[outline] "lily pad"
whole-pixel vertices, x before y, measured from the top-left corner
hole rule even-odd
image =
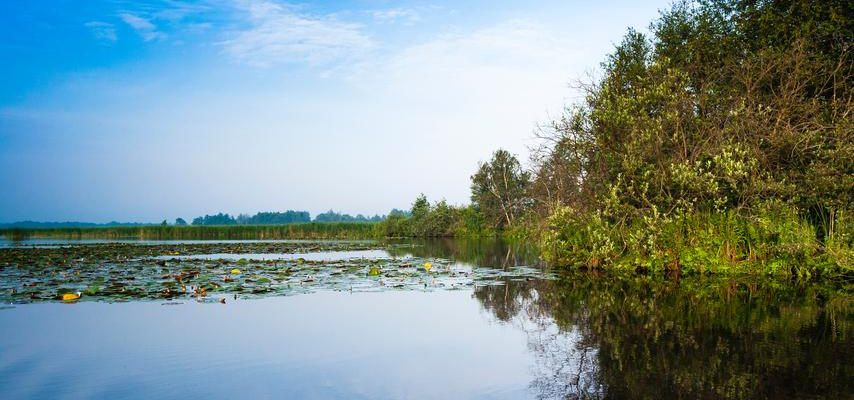
[[[109,301],[189,299],[194,297],[218,299],[223,294],[247,294],[255,297],[301,294],[324,290],[371,291],[376,290],[456,290],[476,286],[500,284],[507,279],[550,279],[541,269],[522,267],[506,269],[477,268],[438,258],[402,257],[376,257],[325,261],[320,258],[308,260],[303,258],[277,259],[253,259],[249,251],[277,251],[288,254],[324,251],[377,250],[376,245],[362,243],[352,244],[338,242],[254,244],[236,243],[141,245],[106,243],[44,248],[0,248],[0,267],[4,272],[0,277],[0,302],[60,301],[62,295],[82,292],[87,301]],[[239,259],[217,258],[217,254],[246,254]],[[170,258],[174,255],[209,255],[203,258]]]

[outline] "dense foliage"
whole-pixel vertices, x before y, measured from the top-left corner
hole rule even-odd
[[[609,265],[690,271],[747,267],[757,263],[803,275],[826,269],[852,271],[852,244],[851,201],[854,190],[854,134],[852,127],[852,4],[844,1],[765,2],[717,0],[678,3],[651,26],[651,38],[631,30],[603,64],[604,75],[599,81],[583,86],[587,97],[544,131],[548,144],[538,151],[531,193],[538,215],[545,217],[543,242],[547,255],[555,263],[592,266]]]

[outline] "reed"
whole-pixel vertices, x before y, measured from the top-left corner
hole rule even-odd
[[[273,240],[296,239],[367,239],[379,237],[378,223],[356,223],[352,222],[342,223],[313,223],[306,223],[279,225],[234,225],[212,226],[163,226],[157,225],[145,226],[26,229],[17,228],[0,230],[0,236],[12,241],[36,238],[61,239],[101,239],[118,240],[125,239],[148,240]]]

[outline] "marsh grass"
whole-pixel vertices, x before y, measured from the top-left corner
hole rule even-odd
[[[112,240],[127,239],[150,240],[273,240],[296,239],[368,239],[377,237],[381,233],[377,223],[367,223],[343,222],[341,223],[310,223],[279,225],[233,225],[211,226],[162,226],[158,225],[125,227],[104,227],[37,229],[10,229],[0,230],[0,235],[12,241],[34,238],[69,239],[108,239]]]
[[[790,275],[800,278],[850,276],[854,271],[851,261],[853,253],[850,223],[841,212],[835,214],[831,234],[822,237],[815,226],[798,215],[792,208],[776,205],[768,205],[747,214],[730,210],[718,212],[690,213],[666,217],[658,216],[638,218],[634,220],[616,220],[600,214],[582,214],[565,207],[550,218],[550,223],[540,240],[544,256],[550,264],[563,266],[674,273],[765,273],[775,275]]]

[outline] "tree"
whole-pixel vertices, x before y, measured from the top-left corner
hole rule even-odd
[[[422,192],[416,199],[412,205],[410,212],[411,216],[410,221],[411,234],[415,236],[424,236],[427,231],[427,227],[426,225],[427,219],[430,213],[430,205],[428,200]]]
[[[215,215],[206,215],[202,217],[198,217],[193,220],[193,225],[232,225],[236,224],[236,220],[228,214],[219,213]]]
[[[247,214],[241,213],[235,219],[237,224],[242,225],[247,225],[253,223],[252,218],[251,216]]]
[[[535,154],[536,180],[531,194],[543,205],[536,210],[550,216],[546,245],[574,258],[586,251],[590,253],[577,261],[592,264],[633,252],[680,268],[682,246],[694,250],[702,229],[684,230],[682,222],[692,220],[699,226],[724,227],[720,234],[728,242],[721,258],[730,264],[739,259],[756,260],[757,248],[747,240],[727,238],[730,221],[739,220],[752,230],[774,218],[796,227],[798,216],[812,223],[815,237],[802,240],[803,248],[812,248],[815,242],[851,248],[843,217],[852,213],[851,200],[854,196],[854,135],[851,110],[854,103],[854,20],[850,0],[798,1],[687,0],[679,1],[653,24],[648,36],[631,30],[602,65],[602,78],[580,86],[586,96],[545,132],[548,146]],[[846,260],[841,251],[833,250],[835,259]],[[789,247],[781,246],[778,254],[787,254]],[[767,241],[779,243],[775,233]]]
[[[358,214],[354,216],[344,213],[344,214],[330,210],[328,211],[317,215],[314,220],[316,222],[377,222],[384,219],[382,216],[376,215],[369,217],[362,214]]]
[[[417,197],[412,206],[410,213],[413,218],[417,220],[425,218],[430,210],[429,201],[423,193]]]
[[[523,170],[517,158],[505,150],[499,149],[493,155],[492,159],[487,163],[481,163],[477,172],[471,178],[472,201],[484,214],[495,228],[499,229],[510,226],[518,215],[531,204],[526,192],[530,182],[530,174]]]
[[[184,219],[179,217],[180,218],[176,218],[175,223],[176,226],[186,226],[187,224],[187,223]]]
[[[458,209],[448,204],[446,200],[443,199],[435,204],[431,209],[425,228],[427,229],[427,236],[438,237],[453,236],[453,230],[455,222],[459,219],[458,213],[459,215]]]

